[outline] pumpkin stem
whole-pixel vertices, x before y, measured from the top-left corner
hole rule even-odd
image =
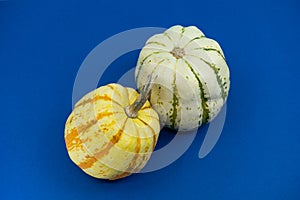
[[[133,104],[129,105],[130,106],[125,107],[125,113],[126,113],[128,117],[132,118],[136,118],[138,114],[138,112],[143,106],[147,100],[149,98],[152,87],[153,87],[154,81],[157,77],[156,75],[153,79],[152,74],[150,74],[147,79],[147,81],[145,85],[142,88],[138,97]]]

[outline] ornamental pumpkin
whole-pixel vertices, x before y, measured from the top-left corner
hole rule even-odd
[[[93,177],[112,180],[124,177],[141,170],[148,160],[155,147],[159,135],[160,127],[158,116],[156,112],[151,108],[150,103],[146,101],[150,88],[149,83],[140,96],[133,88],[126,88],[118,84],[108,84],[97,89],[89,93],[79,100],[67,120],[65,128],[65,141],[68,153],[72,161],[77,165],[85,172]]]
[[[165,126],[184,131],[195,129],[202,124],[211,121],[219,113],[227,98],[230,85],[229,74],[229,70],[222,49],[215,40],[207,38],[197,27],[193,26],[185,27],[177,25],[168,29],[163,33],[152,36],[146,43],[140,53],[135,73],[135,80],[138,88],[145,84],[148,75],[151,74],[158,76],[151,92],[150,101],[159,115]]]

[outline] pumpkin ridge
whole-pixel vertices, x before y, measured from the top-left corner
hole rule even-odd
[[[163,50],[159,50],[159,48],[158,51],[153,52],[148,55],[143,59],[138,67],[137,76],[136,75],[136,80],[137,82],[140,74],[140,72],[141,70],[144,65],[144,62],[150,57],[157,54],[164,53],[168,53],[170,52]],[[157,49],[155,49],[153,50],[157,50]]]
[[[90,99],[85,100],[82,102],[78,104],[76,104],[74,108],[77,108],[85,105],[89,103],[93,102],[93,98],[88,98]]]
[[[129,118],[126,118],[126,119],[123,125],[122,124],[122,128],[118,130],[118,133],[111,137],[110,142],[108,142],[106,147],[99,152],[95,154],[97,156],[95,156],[98,160],[100,162],[105,166],[109,168],[111,168],[121,173],[119,173],[114,176],[108,179],[113,180],[127,176],[131,174],[127,168],[125,171],[121,170],[115,169],[112,167],[108,165],[102,161],[101,162],[101,158],[108,155],[112,147],[114,147],[120,140],[122,136],[122,133],[127,134],[123,131],[127,123]],[[132,160],[129,164],[130,165],[132,164]],[[136,125],[133,122],[134,126]],[[135,132],[138,134],[138,131]],[[135,154],[134,158],[136,156]]]
[[[107,117],[113,115],[115,113],[120,113],[118,112],[104,112],[106,111],[98,113],[96,119],[99,120],[105,117]]]
[[[151,73],[151,74],[155,74],[154,73],[158,67],[159,66],[161,66],[159,65],[165,61],[165,59],[163,59],[159,61],[153,69]],[[151,99],[151,91],[150,94],[149,99]],[[138,77],[138,76],[137,75],[137,77]],[[143,108],[142,107],[142,109],[143,109]]]
[[[104,96],[98,95],[97,96],[96,94],[95,99],[98,100],[110,101],[116,104],[121,107],[123,106],[118,102],[113,99],[106,94],[102,95]]]
[[[159,61],[154,68],[151,73],[152,74],[154,74],[155,71],[159,65],[165,61],[165,59],[163,59]]]
[[[154,117],[150,115],[146,115],[144,114],[142,115],[156,120],[159,121],[159,119]]]
[[[204,35],[202,36],[198,36],[193,38],[186,43],[188,44],[185,44],[183,48],[185,48],[191,43],[196,40],[204,38],[206,38]]]
[[[79,133],[79,137],[92,127],[98,123],[98,120],[104,118],[102,117],[107,117],[112,115],[115,114],[123,114],[120,112],[102,112],[104,113],[99,113],[96,118],[96,119],[91,120],[87,123],[84,125],[80,125],[76,128]]]
[[[202,123],[204,123],[208,122],[209,112],[210,112],[208,108],[207,109],[207,104],[205,103],[209,100],[205,97],[204,89],[203,85],[201,81],[192,67],[185,59],[183,59],[185,63],[186,63],[198,82],[199,87],[200,91],[200,94],[201,102],[203,110],[202,119]],[[201,123],[199,119],[199,124]]]
[[[111,142],[107,142],[105,147],[101,150],[98,152],[94,153],[94,155],[100,162],[105,165],[106,164],[101,161],[100,160],[100,159],[109,154],[110,149],[114,146]],[[106,165],[108,168],[109,166]]]
[[[177,115],[178,114],[177,112],[177,108],[179,104],[179,100],[176,94],[178,91],[177,92],[176,81],[176,72],[178,61],[178,59],[176,59],[176,62],[174,68],[175,73],[173,73],[173,80],[172,87],[173,91],[172,104],[173,111],[171,117],[170,121],[171,121],[172,125],[171,123],[171,128],[173,128],[174,130],[175,127]]]
[[[142,161],[137,164],[136,167],[133,168],[133,171],[134,173],[140,171],[141,167],[143,167],[144,164],[145,166],[145,162],[147,162],[150,158],[149,156],[147,159],[148,153],[146,152],[144,153],[140,153],[142,154],[141,159]]]
[[[70,132],[68,132],[65,136],[65,140],[66,148],[70,151],[72,151],[75,147],[76,146],[80,145],[82,142],[80,138],[79,139],[79,135],[76,127],[74,128],[72,128]],[[75,141],[74,143],[72,142]]]
[[[185,31],[185,27],[182,27],[180,35],[180,38],[181,40]]]
[[[147,155],[150,153],[144,152],[142,158],[142,160],[139,164],[135,169],[135,170],[139,170],[138,171],[142,169],[146,164],[150,158],[151,157]]]
[[[136,78],[136,80],[137,82],[140,74],[140,72],[142,67],[145,61],[151,56],[157,54],[155,53],[160,53],[158,52],[152,52],[152,53],[146,56],[145,57],[141,62],[139,66],[138,65],[138,70]]]
[[[80,125],[76,128],[79,133],[80,133],[79,136],[79,138],[82,134],[93,126],[97,124],[99,122],[95,119],[93,119],[91,120],[84,125],[82,124]]]
[[[147,156],[149,155],[147,154],[149,153],[146,152],[142,153],[142,159],[141,157],[142,161],[132,170],[135,172],[140,170],[145,164],[145,162],[146,162],[151,158]],[[152,150],[153,152],[156,145],[155,142],[156,144],[156,138],[153,139],[154,145],[154,147],[151,147],[154,149]],[[141,118],[140,120],[142,121]]]
[[[157,140],[156,142],[156,136],[155,131],[149,124],[142,119],[138,117],[136,118],[138,119],[145,125],[150,128],[151,131],[153,136],[153,145],[152,149],[153,151],[156,145]]]
[[[160,42],[150,41],[152,42],[147,42],[146,45],[151,44],[155,44],[161,46],[166,47],[166,45]]]
[[[135,148],[135,153],[136,153],[132,160],[129,163],[129,165],[124,172],[130,172],[130,174],[133,170],[133,173],[136,165],[136,160],[138,159],[139,155],[139,153],[141,145],[138,130],[135,123],[133,123],[137,134],[137,146]]]
[[[175,46],[176,46],[174,42],[170,36],[167,32],[164,32],[163,35],[164,35],[170,40],[174,47]]]
[[[118,84],[109,84],[106,86],[111,89],[113,93],[116,93],[119,97],[123,97],[122,96],[119,91]],[[116,103],[121,107],[123,107],[121,104],[113,99],[111,98],[113,97],[110,97],[111,101],[114,101],[112,102]],[[115,86],[117,87],[114,87]]]
[[[206,64],[214,71],[218,85],[221,91],[221,96],[223,100],[223,102],[224,102],[226,98],[226,94],[223,86],[224,86],[222,82],[222,79],[219,74],[219,71],[215,64],[209,62],[204,59],[197,56],[196,55],[188,54],[188,56],[191,56],[197,58]]]
[[[118,102],[112,99],[106,94],[102,96],[97,94],[92,98],[88,98],[90,99],[85,100],[82,102],[78,104],[76,104],[74,108],[78,108],[83,106],[89,103],[93,103],[99,100],[110,101],[122,107]]]
[[[114,145],[119,142],[121,138],[123,133],[125,132],[123,131],[128,120],[128,118],[126,118],[124,123],[121,129],[118,130],[117,134],[113,135],[110,140],[110,142]]]
[[[87,169],[93,166],[94,163],[97,162],[97,159],[93,156],[86,155],[85,158],[85,160],[79,163],[78,166],[83,169]]]
[[[130,104],[130,101],[129,92],[127,88],[125,89],[126,91],[126,93],[128,104]],[[125,108],[124,107],[124,109],[125,109]]]
[[[107,85],[109,89],[110,88],[113,92],[119,93],[117,94],[121,97],[122,96],[119,92],[118,88],[116,86],[115,88],[113,84],[109,84]],[[108,100],[109,100],[118,105],[121,107],[123,107],[121,104],[112,98],[107,95],[109,94],[104,94],[104,96],[103,97],[107,99]],[[100,95],[99,95],[100,97],[102,96]],[[119,84],[114,84],[117,85]]]
[[[197,48],[192,49],[195,50],[201,50],[199,49],[206,51],[214,51],[218,53],[223,59],[226,63],[226,58],[225,57],[221,52],[220,50],[214,48],[208,47],[199,47]]]
[[[75,131],[76,132],[73,134],[78,134],[72,139],[71,143],[75,138],[77,142],[74,144],[72,144],[72,146],[70,150],[68,144],[67,146],[68,152],[72,161],[79,164],[77,164],[79,167],[80,163],[82,167],[86,167],[87,168],[81,168],[84,169],[90,168],[85,164],[89,163],[90,167],[98,160],[95,158],[96,160],[95,162],[94,159],[93,159],[89,161],[85,161],[77,162],[79,161],[78,158],[75,158],[71,156],[70,152],[74,151],[74,145],[76,146],[77,146],[81,147],[79,148],[87,152],[87,154],[84,159],[87,159],[95,157],[93,156],[90,155],[94,155],[89,152],[89,150],[88,149],[82,141],[79,134],[76,128],[71,129]],[[67,137],[70,135],[68,134],[65,136]]]
[[[95,153],[94,156],[95,157],[99,160],[103,157],[109,154],[109,152],[113,146],[119,142],[123,132],[123,130],[127,122],[128,118],[127,117],[124,123],[120,129],[118,130],[116,134],[111,137],[109,142],[107,142],[105,147],[101,150],[100,151]],[[103,164],[107,166],[106,164],[100,161]]]

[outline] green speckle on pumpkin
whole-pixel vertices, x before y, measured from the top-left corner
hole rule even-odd
[[[177,115],[177,107],[179,104],[178,98],[177,97],[175,93],[173,93],[173,99],[172,103],[173,109],[170,110],[173,110],[171,117],[171,127],[174,128],[175,128],[176,121]]]
[[[176,73],[174,73],[173,76],[173,81],[172,85],[173,89],[172,106],[173,110],[172,108],[173,113],[172,113],[170,121],[171,123],[171,128],[173,128],[174,129],[176,124],[177,112],[177,107],[179,106],[179,102],[178,98],[176,94],[178,93],[176,83]],[[178,61],[177,59],[174,69],[175,67],[174,71],[176,71],[176,68]]]
[[[208,100],[206,96],[205,97],[204,89],[203,85],[197,74],[189,63],[185,60],[184,60],[193,74],[194,74],[195,77],[198,82],[198,83],[200,90],[200,94],[201,102],[203,109],[203,114],[202,123],[204,123],[208,122],[209,112],[209,110],[206,103]],[[199,119],[199,121],[199,126],[201,123]]]

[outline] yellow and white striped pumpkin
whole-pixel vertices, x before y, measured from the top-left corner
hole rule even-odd
[[[77,165],[85,172],[93,177],[113,180],[124,177],[141,170],[149,159],[153,151],[157,141],[160,129],[159,119],[157,113],[151,107],[148,101],[144,104],[138,112],[136,117],[128,117],[124,109],[128,106],[133,104],[138,97],[138,93],[133,88],[126,88],[118,84],[108,84],[93,91],[84,96],[75,106],[66,123],[65,130],[65,140],[68,153],[72,161]]]
[[[145,84],[148,74],[158,75],[151,93],[150,101],[159,115],[165,126],[175,129],[183,130],[189,130],[194,129],[204,123],[211,121],[220,111],[227,98],[230,85],[229,72],[222,49],[215,40],[207,38],[197,27],[193,26],[185,27],[177,25],[168,29],[163,33],[152,36],[146,43],[140,53],[135,73],[135,77],[138,88]]]

